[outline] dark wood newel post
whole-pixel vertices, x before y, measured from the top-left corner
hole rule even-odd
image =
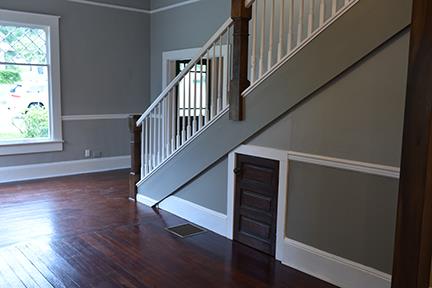
[[[413,0],[413,13],[412,18],[407,90],[402,150],[401,169],[399,184],[399,197],[394,262],[392,280],[392,288],[429,288],[429,281],[432,251],[432,80],[432,2],[428,0]]]
[[[136,201],[137,188],[136,185],[140,179],[141,175],[141,138],[142,126],[137,127],[136,123],[141,115],[130,115],[128,120],[129,120],[130,139],[131,159],[131,168],[129,176],[129,199],[135,201]]]
[[[230,85],[230,95],[229,100],[230,108],[229,115],[231,120],[239,121],[243,119],[243,106],[241,94],[251,84],[248,80],[248,59],[249,27],[249,22],[251,18],[252,12],[251,8],[245,8],[245,0],[232,0],[232,9],[231,16],[234,22],[233,47],[233,73]]]

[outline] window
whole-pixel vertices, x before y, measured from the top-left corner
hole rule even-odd
[[[0,155],[17,154],[63,150],[61,127],[60,94],[59,43],[59,18],[55,16],[42,15],[19,12],[0,10]]]

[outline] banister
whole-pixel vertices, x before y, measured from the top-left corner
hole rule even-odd
[[[146,110],[138,120],[136,123],[137,126],[140,126],[144,120],[151,112],[163,99],[175,86],[178,82],[184,78],[184,77],[189,71],[198,61],[201,57],[205,55],[207,50],[217,41],[221,34],[223,34],[230,26],[234,22],[230,17],[216,32],[207,42],[200,50],[197,54],[189,63],[170,83],[162,92],[156,99]]]
[[[252,0],[231,0],[231,17],[211,37],[195,56],[169,84],[156,99],[132,125],[137,128],[142,128],[141,146],[141,181],[145,181],[155,171],[185,147],[224,113],[229,110],[229,119],[236,121],[244,120],[244,96],[295,54],[333,22],[360,0],[345,0],[343,5],[337,5],[337,1],[319,0],[319,9],[315,9],[316,0],[301,0],[300,5],[294,6],[296,0],[260,0],[260,2]],[[268,16],[265,10],[267,6],[271,8]],[[250,25],[252,29],[252,34],[249,38]],[[288,10],[284,5],[288,1]],[[249,55],[249,43],[252,47]],[[331,9],[331,14],[324,12]],[[133,198],[133,188],[130,194]],[[252,18],[252,25],[248,24]],[[295,19],[308,19],[303,21]]]

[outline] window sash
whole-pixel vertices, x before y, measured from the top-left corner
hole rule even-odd
[[[0,25],[8,25],[44,29],[47,36],[47,64],[15,63],[1,63],[5,65],[15,65],[40,66],[47,67],[49,83],[49,110],[50,128],[49,126],[50,135],[50,139],[28,139],[20,140],[15,143],[0,141],[0,155],[9,155],[41,152],[56,151],[61,151],[63,148],[61,110],[61,101],[60,68],[59,17],[57,16],[39,14],[13,11],[0,9]]]

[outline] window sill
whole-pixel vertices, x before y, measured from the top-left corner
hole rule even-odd
[[[32,141],[15,142],[7,143],[0,143],[0,156],[9,155],[13,155],[26,154],[48,152],[63,151],[63,142],[65,141],[59,140],[34,140]]]

